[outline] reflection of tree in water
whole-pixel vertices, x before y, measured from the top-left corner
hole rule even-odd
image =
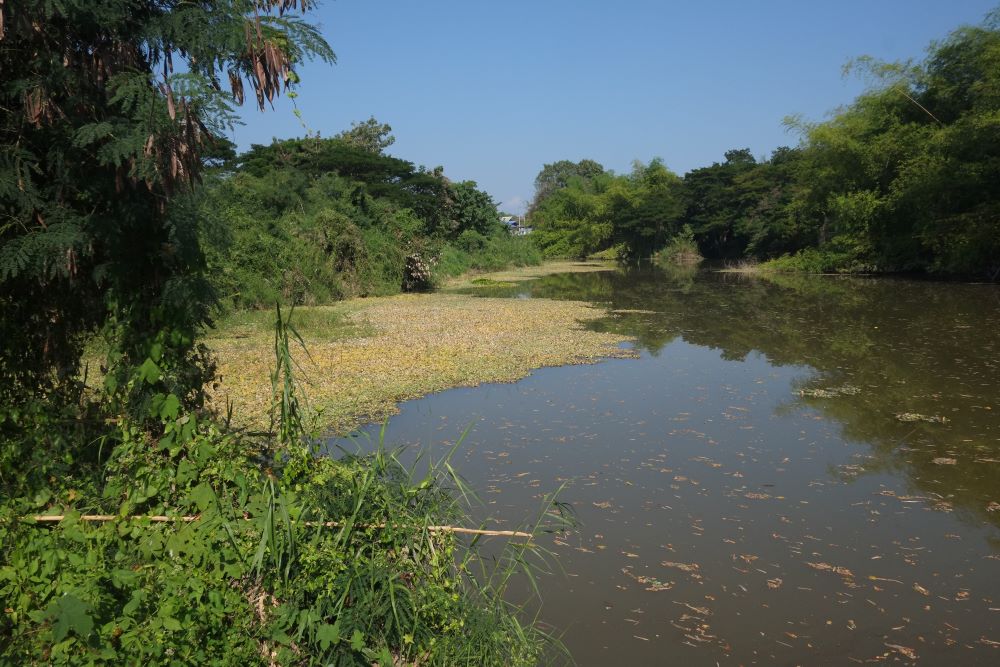
[[[697,275],[671,275],[656,267],[546,277],[520,287],[537,297],[592,300],[609,306],[611,315],[589,326],[634,336],[639,347],[655,355],[678,336],[690,343],[720,350],[725,359],[740,360],[756,350],[777,365],[808,365],[818,372],[788,401],[815,409],[843,425],[844,438],[871,444],[875,458],[864,466],[866,471],[903,472],[929,504],[939,510],[955,509],[1000,523],[1000,511],[987,512],[990,502],[1000,502],[1000,290],[995,286],[927,282],[886,278],[873,279],[820,276],[751,276],[700,271]],[[905,414],[948,419],[946,423],[899,420]],[[847,386],[858,390],[831,396],[820,390]]]

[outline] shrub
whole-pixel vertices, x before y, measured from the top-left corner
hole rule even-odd
[[[692,228],[685,224],[681,231],[670,240],[667,245],[656,254],[655,259],[658,263],[671,264],[699,264],[703,259],[696,242]]]
[[[0,662],[7,664],[197,664],[222,661],[231,664],[426,664],[523,665],[536,663],[547,646],[542,631],[519,620],[519,610],[503,598],[515,569],[527,567],[526,556],[540,554],[527,542],[508,542],[499,569],[479,557],[472,543],[434,526],[468,522],[458,500],[466,491],[445,460],[407,470],[385,447],[336,459],[318,455],[317,441],[305,427],[289,342],[297,335],[280,319],[275,338],[276,365],[273,376],[275,425],[271,436],[232,433],[207,415],[186,411],[173,394],[159,394],[148,404],[155,430],[126,418],[110,426],[105,420],[44,414],[49,407],[38,404],[0,411],[0,459],[5,493],[0,501],[0,594],[6,610],[0,617]],[[566,528],[559,504],[550,501],[533,531]],[[155,373],[146,369],[130,381],[155,387]],[[37,470],[15,475],[33,455]],[[113,515],[109,521],[84,521],[85,514]],[[60,522],[38,522],[37,515],[62,515]],[[36,457],[43,440],[50,457]],[[103,447],[89,446],[95,436]]]

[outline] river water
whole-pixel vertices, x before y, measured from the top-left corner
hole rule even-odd
[[[641,358],[541,370],[514,384],[455,389],[403,404],[386,429],[386,443],[442,449],[473,424],[452,462],[480,493],[493,524],[509,527],[536,512],[545,493],[564,485],[560,499],[573,505],[581,528],[567,537],[541,539],[557,553],[562,571],[541,577],[542,620],[556,630],[578,664],[801,665],[866,663],[1000,665],[1000,287],[890,279],[761,276],[650,268],[556,275],[518,284],[475,288],[483,296],[588,300],[609,308],[609,316],[588,326],[630,335]]]

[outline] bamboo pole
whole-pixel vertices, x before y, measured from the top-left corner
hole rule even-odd
[[[110,522],[118,520],[147,520],[158,523],[163,523],[179,521],[188,523],[200,520],[200,515],[188,516],[136,515],[123,517],[114,515],[80,515],[79,520],[87,522]],[[475,535],[507,537],[532,538],[533,534],[521,531],[476,529],[446,525],[434,525],[425,527],[432,532],[444,532]],[[37,515],[29,518],[40,523],[57,523],[66,520],[66,515]],[[322,522],[308,521],[303,525],[336,528],[344,526],[343,522],[331,521]],[[357,524],[357,528],[386,528],[387,524]]]

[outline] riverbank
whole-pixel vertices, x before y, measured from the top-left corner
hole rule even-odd
[[[636,356],[634,352],[620,346],[629,339],[620,335],[588,331],[583,325],[606,314],[604,310],[584,302],[537,299],[495,299],[445,292],[347,300],[331,306],[296,309],[293,319],[309,351],[297,354],[307,400],[322,429],[341,434],[367,422],[381,420],[396,412],[398,402],[450,388],[493,382],[514,382],[540,367],[597,362],[603,358]],[[266,415],[270,401],[269,365],[273,336],[270,310],[240,314],[226,321],[205,341],[218,359],[221,381],[212,394],[213,405],[223,414],[231,401],[235,416]],[[461,279],[448,284],[451,289],[477,284],[528,280],[552,273],[608,270],[607,264],[559,262]],[[243,426],[262,426],[266,424],[249,422]]]

